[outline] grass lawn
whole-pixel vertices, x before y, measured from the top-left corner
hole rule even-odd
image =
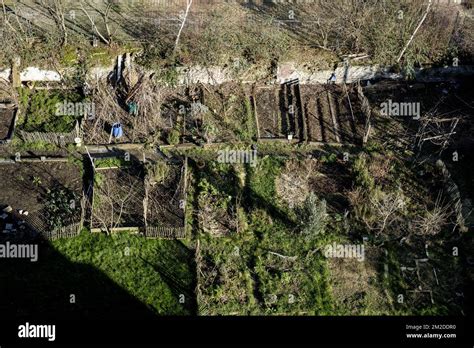
[[[184,315],[193,313],[195,306],[193,295],[194,274],[192,263],[192,253],[178,241],[151,240],[126,233],[122,233],[109,236],[85,232],[76,238],[55,241],[51,244],[44,243],[39,246],[39,261],[33,264],[28,260],[2,260],[0,275],[0,294],[2,298],[0,312],[10,317],[38,316],[52,318],[135,319],[151,318],[157,315]],[[75,303],[71,303],[71,295],[75,295]]]

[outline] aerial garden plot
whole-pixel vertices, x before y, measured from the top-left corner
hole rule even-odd
[[[78,142],[80,137],[80,128],[81,120],[88,117],[91,111],[82,106],[87,103],[79,91],[71,90],[54,90],[40,89],[20,88],[18,93],[19,97],[19,112],[17,124],[17,133],[24,142],[31,143],[40,142],[58,145],[74,144]]]
[[[59,319],[154,319],[166,316],[392,316],[461,317],[472,315],[474,196],[474,143],[472,77],[474,73],[474,9],[457,1],[180,1],[21,1],[0,1],[0,28],[4,48],[0,52],[0,243],[30,243],[39,247],[38,263],[0,257],[0,315],[16,320],[54,323]],[[168,324],[182,332],[175,339],[212,339],[219,326],[208,326],[205,335],[196,336],[173,317],[146,331],[160,339],[168,334]],[[115,322],[116,337],[127,330]],[[106,324],[99,328],[108,339]]]
[[[163,118],[159,110],[164,93],[148,74],[131,68],[125,71],[122,79],[111,83],[104,79],[99,80],[91,86],[90,96],[92,102],[95,107],[94,114],[84,122],[84,139],[86,143],[95,144],[154,142],[160,140],[160,130],[166,127],[168,121]]]
[[[92,221],[91,226],[93,230],[105,231],[108,233],[115,229],[136,229],[144,225],[143,214],[143,201],[145,196],[144,179],[144,171],[142,167],[138,166],[132,166],[130,162],[122,164],[119,159],[115,161],[100,160],[95,162],[95,169],[93,183],[92,214]],[[119,165],[114,166],[115,162]],[[111,161],[112,166],[109,165]]]
[[[183,238],[185,234],[185,208],[186,162],[181,159],[174,158],[169,161],[165,160],[144,163],[134,160],[125,160],[121,157],[98,158],[94,162],[94,176],[92,190],[91,214],[93,231],[102,231],[108,234],[115,231],[131,231],[142,232],[148,237],[175,238]]]
[[[254,119],[250,97],[250,86],[234,83],[227,83],[215,86],[201,84],[192,85],[185,89],[178,89],[170,90],[161,107],[162,115],[168,122],[169,126],[164,135],[163,140],[169,144],[175,144],[179,142],[209,143],[251,141],[254,135]]]
[[[368,117],[361,110],[360,101],[356,92],[356,86],[343,87],[332,85],[300,85],[297,80],[284,83],[278,89],[270,86],[257,87],[254,97],[259,136],[261,140],[282,139],[320,143],[345,144],[361,144],[363,137]]]
[[[187,159],[176,157],[170,159],[147,163],[146,193],[145,199],[146,203],[145,209],[146,223],[145,235],[148,237],[167,238],[184,238],[186,233],[185,213],[186,209],[187,164]]]
[[[198,215],[196,223],[199,228],[196,265],[198,269],[197,292],[200,313],[208,315],[230,313],[234,315],[262,314],[323,315],[335,310],[330,289],[330,276],[325,259],[320,250],[327,242],[343,238],[343,210],[333,196],[350,186],[350,177],[345,173],[343,163],[333,163],[329,166],[339,167],[325,184],[328,190],[317,185],[317,178],[326,176],[325,157],[321,160],[306,156],[299,160],[286,157],[277,158],[265,156],[255,168],[240,165],[228,166],[217,166],[211,162],[196,168],[197,187],[194,198],[203,214]]]
[[[82,228],[83,216],[83,191],[81,171],[81,166],[66,161],[58,162],[45,162],[37,161],[33,162],[1,163],[0,167],[2,179],[0,183],[0,203],[3,209],[2,222],[2,237],[18,238],[19,234],[26,238],[33,238],[39,235],[47,239],[53,239],[77,235]]]
[[[280,314],[311,315],[328,313],[332,307],[328,276],[324,258],[318,251],[318,245],[329,237],[323,232],[327,224],[338,223],[327,216],[327,203],[311,194],[310,177],[315,174],[316,159],[312,158],[301,162],[283,158],[265,157],[255,168],[239,165],[216,165],[211,162],[196,168],[197,188],[194,197],[203,213],[197,216],[196,224],[199,228],[196,265],[198,269],[197,292],[200,314],[219,314],[230,313],[235,315],[256,314]],[[306,226],[307,219],[319,219],[313,227]],[[309,276],[309,269],[318,269],[317,276]],[[321,232],[323,237],[318,241],[313,236]],[[304,168],[303,172],[294,172],[297,166]],[[308,216],[311,205],[314,216]],[[292,197],[297,197],[297,202],[292,201]],[[289,174],[299,176],[290,178]]]
[[[157,82],[159,77],[131,68],[124,73],[124,78],[112,85],[102,80],[96,83],[91,92],[91,99],[95,105],[94,114],[84,122],[84,138],[87,143],[96,144],[112,144],[145,142],[152,144],[164,144],[175,145],[181,143],[208,143],[230,141],[249,141],[253,138],[254,118],[250,101],[250,87],[235,83],[230,83],[214,86],[199,84],[185,86],[164,87]]]
[[[301,86],[302,104],[307,125],[307,139],[311,142],[358,144],[362,142],[364,132],[366,123],[366,115],[362,112],[359,100],[356,91],[356,86],[352,85],[347,87],[334,86],[317,86],[306,85]]]

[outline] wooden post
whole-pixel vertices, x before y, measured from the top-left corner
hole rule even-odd
[[[333,123],[335,136],[338,143],[340,143],[339,129],[334,109],[334,105],[333,105],[331,93],[327,90],[327,97],[330,111]]]
[[[253,104],[254,113],[257,130],[257,141],[260,139],[261,135],[260,136],[260,131],[258,117],[257,111],[256,98],[256,93],[253,92],[252,94]],[[252,90],[255,91],[255,89]]]
[[[184,227],[184,233],[186,233],[187,221],[187,212],[186,208],[187,204],[187,185],[188,165],[188,158],[189,157],[185,156],[184,165],[184,174],[183,193],[184,205],[183,209],[184,215],[184,224],[183,229]]]
[[[21,58],[18,56],[12,61],[11,68],[12,66],[11,75],[12,84],[14,88],[18,88],[21,87],[20,69],[21,63]]]
[[[148,227],[147,218],[148,202],[149,198],[148,199],[149,193],[148,176],[147,176],[144,183],[145,195],[143,201],[143,207],[144,211],[143,216],[144,214],[145,235],[146,235],[147,227]]]

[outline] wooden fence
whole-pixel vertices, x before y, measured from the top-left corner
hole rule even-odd
[[[185,227],[158,226],[154,226],[140,227],[135,226],[131,227],[121,227],[109,228],[109,233],[117,233],[124,232],[141,235],[147,238],[172,239],[182,239],[186,238],[186,234]],[[106,233],[107,231],[103,228],[91,228],[91,233]]]
[[[50,231],[45,222],[40,218],[36,216],[32,215],[23,218],[28,226],[37,233],[41,236],[47,240],[55,240],[61,238],[70,238],[75,237],[79,235],[83,227],[84,218],[85,210],[85,199],[84,196],[81,200],[81,214],[79,222],[73,223],[69,225],[58,228]]]
[[[28,132],[21,130],[17,131],[22,140],[26,142],[43,142],[53,144],[60,146],[65,146],[68,144],[74,144],[76,138],[80,138],[80,129],[79,124],[80,123],[76,122],[74,130],[68,133],[41,132]]]
[[[82,222],[78,222],[78,223],[73,224],[56,229],[52,231],[44,231],[40,233],[42,237],[43,237],[48,240],[55,240],[61,238],[70,238],[75,237],[79,235],[82,229]]]
[[[145,229],[145,236],[149,238],[178,239],[182,239],[186,237],[185,227],[178,227],[158,226],[160,227],[154,226],[147,226]]]

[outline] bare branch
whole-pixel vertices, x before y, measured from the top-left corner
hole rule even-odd
[[[178,47],[180,37],[183,29],[186,22],[189,11],[191,7],[192,3],[193,0],[187,0],[187,6],[185,14],[183,19],[177,36],[173,53],[175,53]]]

